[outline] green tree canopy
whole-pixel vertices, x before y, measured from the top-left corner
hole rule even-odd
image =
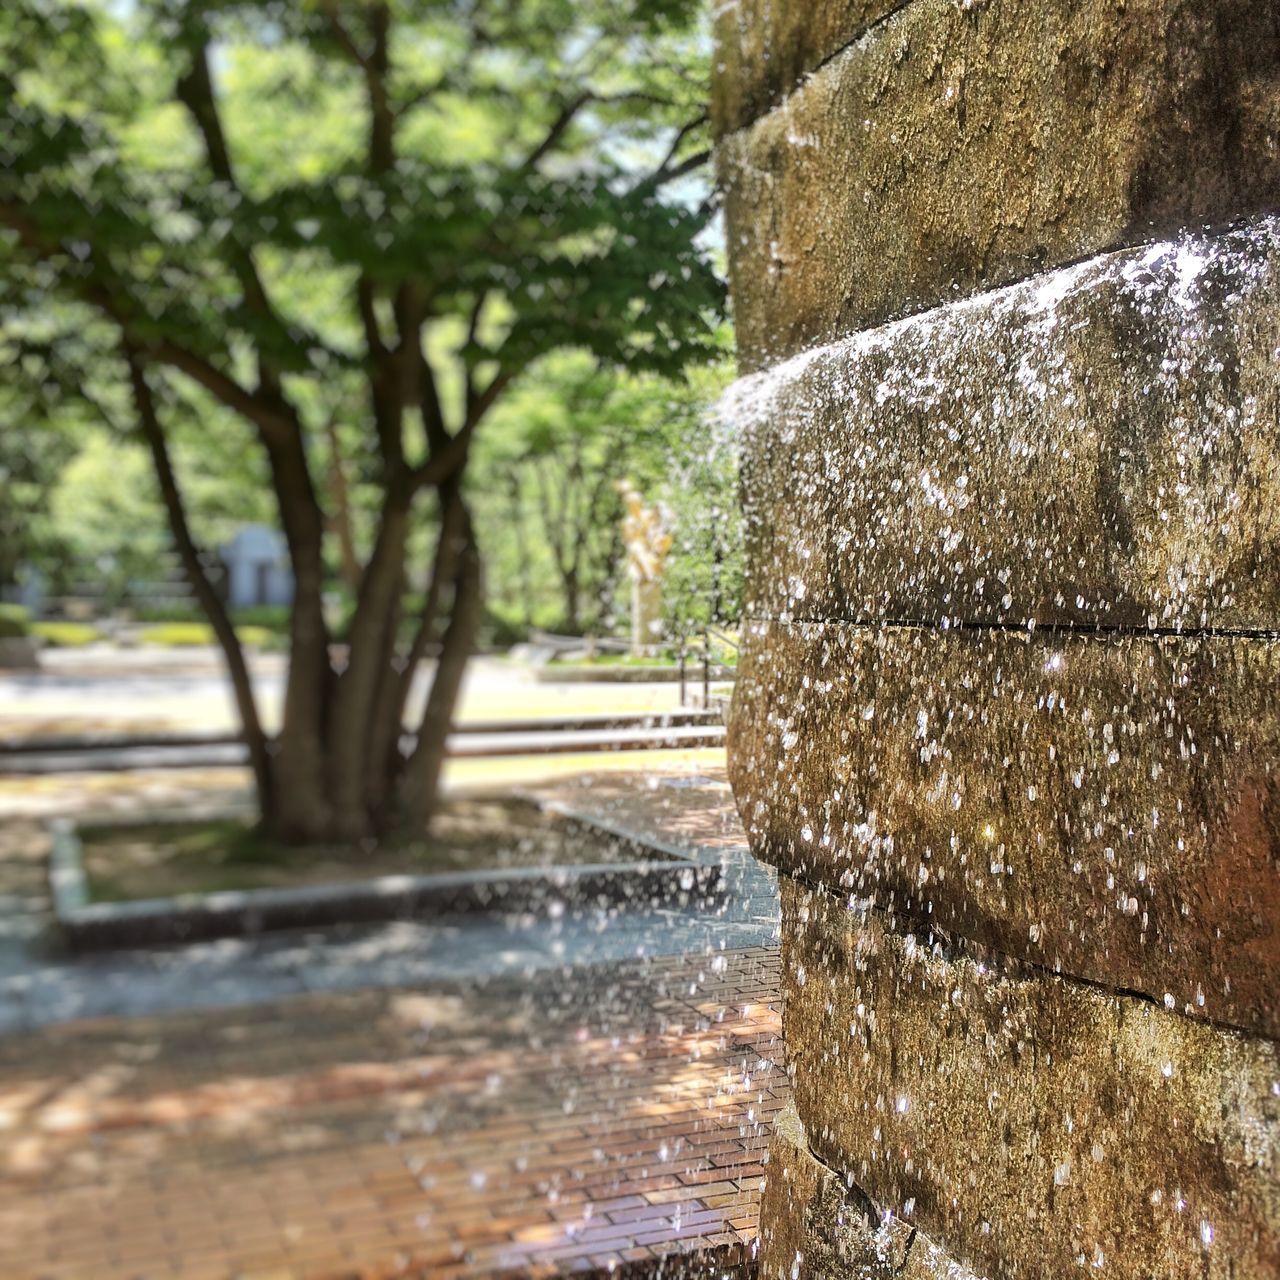
[[[11,364],[46,395],[89,405],[146,442],[177,547],[227,654],[267,818],[281,834],[303,840],[367,834],[393,813],[424,817],[434,804],[446,732],[480,611],[480,563],[463,477],[476,430],[532,361],[569,346],[603,362],[671,376],[713,355],[722,288],[699,238],[710,208],[676,194],[678,181],[706,161],[705,66],[708,48],[696,0],[142,0],[130,4],[11,0],[0,14],[0,341]],[[243,657],[202,565],[170,443],[174,430],[224,433],[232,420],[248,429],[269,480],[297,580],[283,730],[270,753],[261,732]],[[338,414],[362,476],[380,495],[345,651],[335,658],[322,606],[333,528],[320,476]],[[416,639],[408,656],[396,653],[414,527],[429,513],[439,530]],[[437,638],[443,648],[413,757],[403,758],[396,745],[413,661]]]

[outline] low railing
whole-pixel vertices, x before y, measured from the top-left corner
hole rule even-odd
[[[701,666],[702,708],[709,707],[713,668],[719,665],[714,658],[712,645],[714,641],[737,654],[739,650],[738,642],[734,637],[717,627],[706,626],[693,638],[686,634],[681,639],[678,658],[678,671],[680,690],[680,706],[686,705],[688,691],[690,658],[694,659]]]

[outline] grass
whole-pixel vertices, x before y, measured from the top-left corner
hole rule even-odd
[[[90,624],[67,621],[43,621],[33,623],[30,628],[31,634],[43,640],[47,646],[57,648],[78,648],[93,644],[102,639],[102,633]]]
[[[555,665],[577,667],[645,667],[673,665],[677,659],[666,653],[654,656],[636,656],[629,654],[603,653],[591,658],[576,658],[569,662],[556,661]]]
[[[579,657],[569,661],[554,661],[553,666],[564,669],[633,668],[674,668],[678,666],[679,656],[665,651],[657,656],[636,656],[628,654],[602,654],[589,659]],[[712,658],[713,665],[725,667],[736,667],[737,654],[733,650],[722,653],[713,653]],[[701,668],[702,656],[699,650],[689,653],[687,660],[688,671],[693,672]]]
[[[85,869],[93,901],[114,902],[225,891],[307,886],[391,875],[639,860],[634,846],[542,812],[532,803],[476,796],[454,799],[439,815],[431,835],[363,846],[342,845],[301,849],[270,840],[246,820],[228,819],[81,827]]]

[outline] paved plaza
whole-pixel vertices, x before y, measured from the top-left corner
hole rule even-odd
[[[503,979],[305,996],[224,1010],[71,1023],[4,1040],[0,1055],[0,1275],[16,1280],[327,1280],[413,1276],[442,1280],[604,1268],[679,1251],[747,1251],[754,1237],[763,1154],[771,1118],[785,1100],[774,948],[756,948],[710,956],[677,956],[548,970],[534,983]]]

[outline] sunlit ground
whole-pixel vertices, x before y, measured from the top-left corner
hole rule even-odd
[[[89,732],[94,729],[229,732],[238,727],[219,656],[213,651],[88,649],[44,652],[41,673],[0,673],[0,737],[40,732],[55,733]],[[539,684],[530,668],[499,658],[474,659],[464,685],[458,719],[462,721],[676,710],[680,703],[676,683]],[[285,665],[279,654],[257,654],[250,661],[267,728],[277,728]],[[416,680],[407,718],[411,724],[429,685],[430,665],[425,664]]]

